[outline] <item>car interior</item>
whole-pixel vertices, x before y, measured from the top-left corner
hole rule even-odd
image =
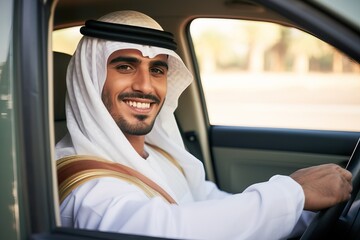
[[[22,198],[29,201],[29,205],[19,209],[27,214],[24,228],[26,233],[33,233],[32,239],[154,239],[145,237],[62,228],[59,219],[55,166],[53,156],[55,144],[67,133],[65,112],[66,78],[66,69],[71,57],[71,52],[59,50],[54,47],[63,40],[53,37],[56,31],[82,26],[87,19],[96,19],[108,13],[118,10],[135,10],[151,16],[167,31],[172,32],[178,45],[177,52],[194,76],[194,81],[182,94],[175,114],[186,148],[204,164],[207,179],[216,183],[220,189],[234,193],[242,192],[249,185],[267,180],[272,176],[278,174],[288,175],[298,169],[325,163],[334,163],[346,167],[352,154],[356,163],[360,163],[359,150],[353,155],[353,151],[360,137],[360,125],[353,120],[360,116],[360,96],[352,93],[360,90],[360,32],[359,25],[352,23],[351,19],[338,14],[321,1],[233,0],[186,0],[178,1],[156,0],[57,0],[51,1],[25,1],[15,6],[23,10],[16,13],[25,15],[21,18],[22,36],[27,36],[29,41],[16,42],[16,46],[24,52],[13,54],[20,56],[19,65],[22,71],[16,74],[23,78],[29,72],[33,73],[17,90],[21,95],[20,99],[24,112],[18,113],[20,117],[29,115],[29,120],[21,119],[21,132],[25,135],[19,146],[23,152],[19,154],[25,160],[20,165],[23,176],[19,184],[25,185]],[[205,78],[202,74],[205,61],[199,55],[195,36],[198,32],[190,30],[194,20],[203,19],[232,19],[257,23],[269,23],[301,31],[326,43],[348,58],[354,69],[348,81],[351,85],[345,85],[351,94],[340,88],[336,89],[333,97],[342,94],[350,104],[336,103],[334,108],[338,110],[339,118],[346,123],[352,121],[354,128],[329,129],[316,127],[310,128],[266,125],[224,124],[212,121],[212,116]],[[340,207],[324,217],[320,214],[318,227],[314,226],[303,239],[327,239],[322,237],[329,233],[341,239],[357,239],[360,234],[360,208],[356,205],[350,215],[339,217],[345,206]],[[215,95],[215,102],[221,98],[232,102],[230,95],[234,98],[245,94],[234,88],[232,94]],[[223,84],[232,84],[220,75],[213,89],[221,89]],[[320,124],[336,125],[331,114],[330,117],[320,118]],[[310,84],[305,87],[297,85],[294,96],[304,88],[317,89],[317,84]],[[246,93],[257,101],[262,98],[260,90]],[[269,109],[260,113],[260,118],[266,122]],[[358,186],[354,191],[353,200],[360,199]],[[258,84],[272,85],[262,79],[249,88]],[[221,30],[222,24],[212,26],[212,30]],[[257,105],[250,103],[248,107],[252,113]],[[231,110],[238,113],[245,115],[240,107]],[[338,80],[344,76],[334,72],[334,79]],[[265,42],[269,40],[268,35],[262,35],[261,41]],[[295,76],[286,72],[285,76],[291,80]],[[353,185],[359,186],[359,173]],[[359,164],[355,164],[354,172],[359,172]],[[76,46],[76,41],[72,40],[68,45]],[[31,35],[24,34],[30,28]],[[305,45],[300,52],[309,47]],[[330,232],[328,226],[334,226]],[[309,104],[301,107],[307,109]],[[216,115],[227,115],[221,112]],[[31,57],[33,61],[25,61]]]
[[[66,79],[66,73],[67,67],[72,56],[65,53],[55,52],[54,51],[53,56],[54,64],[53,62],[54,70],[54,111],[54,118],[55,138],[55,142],[58,142],[63,137],[64,137],[67,131],[66,125],[65,106],[66,84],[67,83],[63,80]]]
[[[56,6],[54,12],[54,30],[75,26],[80,26],[88,19],[95,19],[111,11],[125,9],[133,9],[145,13],[157,20],[165,30],[169,30],[173,33],[178,44],[177,51],[194,75],[195,81],[183,94],[179,100],[179,106],[175,113],[187,147],[194,155],[203,160],[209,179],[215,181],[225,190],[233,192],[243,191],[246,186],[259,181],[265,181],[271,176],[277,173],[289,174],[299,168],[329,162],[335,162],[344,166],[355,145],[358,133],[346,131],[342,133],[335,131],[311,131],[300,129],[282,129],[217,126],[209,123],[206,107],[200,79],[198,65],[189,34],[189,24],[196,18],[211,18],[240,19],[270,22],[288,26],[294,26],[307,32],[316,31],[302,22],[297,22],[253,1],[213,1],[179,2],[158,1],[154,2],[122,1],[108,1],[104,4],[98,1],[78,1],[74,3],[70,1],[62,0]],[[59,140],[66,130],[65,125],[64,103],[65,90],[64,73],[70,56],[63,53],[54,53],[54,89],[55,143]],[[333,140],[341,135],[342,145]],[[328,156],[334,154],[339,155],[335,158]],[[158,7],[151,7],[155,2]],[[349,46],[339,46],[345,49]],[[318,31],[312,34],[319,35]],[[243,156],[240,160],[238,156]]]

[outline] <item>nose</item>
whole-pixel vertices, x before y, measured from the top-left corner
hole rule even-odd
[[[138,91],[147,94],[152,93],[153,89],[153,87],[150,72],[147,70],[149,69],[139,69],[135,77],[133,82],[132,87],[134,91]]]

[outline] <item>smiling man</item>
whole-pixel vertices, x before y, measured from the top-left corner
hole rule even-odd
[[[143,149],[146,135],[152,130],[156,117],[160,111],[165,99],[167,86],[167,74],[168,70],[167,55],[163,54],[158,55],[153,58],[143,57],[141,51],[129,49],[127,50],[120,50],[111,54],[108,60],[107,69],[107,75],[102,94],[102,99],[106,107],[116,123],[137,152],[146,159],[147,154]]]
[[[252,185],[241,194],[231,194],[221,191],[212,183],[206,180],[202,163],[186,151],[174,115],[179,96],[192,81],[192,76],[178,55],[174,52],[176,45],[171,34],[163,31],[160,25],[148,16],[134,11],[121,11],[108,14],[97,21],[87,21],[81,31],[84,35],[68,67],[66,109],[68,134],[56,146],[59,186],[61,221],[63,226],[98,230],[185,239],[281,239],[302,231],[312,214],[304,210],[319,210],[348,199],[351,191],[351,174],[338,166],[330,164],[300,170],[289,176],[274,176],[267,182]]]

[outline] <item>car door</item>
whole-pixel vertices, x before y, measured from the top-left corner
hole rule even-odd
[[[264,181],[277,174],[289,175],[297,169],[327,163],[334,163],[345,166],[360,135],[360,94],[359,53],[359,36],[353,25],[345,21],[339,22],[329,12],[322,9],[318,11],[305,3],[289,3],[261,2],[289,19],[278,24],[278,19],[253,19],[241,20],[239,15],[237,20],[213,19],[196,19],[190,25],[190,33],[197,61],[195,65],[205,118],[210,156],[208,161],[205,150],[204,162],[208,171],[208,176],[216,182],[221,189],[231,192],[240,192],[253,183]]]
[[[51,30],[53,1],[11,1],[1,2],[3,25],[9,34],[4,34],[1,45],[1,51],[6,53],[0,57],[0,108],[1,171],[2,193],[0,210],[3,222],[0,232],[0,239],[121,239],[149,239],[144,237],[83,230],[65,229],[58,226],[58,206],[55,182],[54,166],[51,161],[53,153],[54,137],[51,113],[52,82],[47,80],[52,78],[51,55],[48,51],[50,43],[48,39]],[[294,168],[330,161],[340,163],[346,160],[359,135],[359,131],[305,129],[307,130],[276,127],[242,126],[224,125],[212,122],[204,118],[199,118],[199,139],[205,148],[202,153],[209,177],[217,181],[221,188],[231,191],[241,191],[247,184],[267,178],[270,174],[291,172]],[[329,24],[332,29],[336,27],[339,38],[331,38],[331,42],[354,59],[359,60],[358,40],[346,26]],[[185,135],[193,145],[197,145],[194,136],[198,136],[184,123]],[[333,35],[327,32],[319,34],[325,39]],[[313,27],[313,22],[304,29],[316,31]],[[203,109],[203,106],[184,106],[190,108]],[[281,12],[285,10],[279,6],[271,6]],[[192,121],[187,111],[187,119],[181,123]],[[202,128],[205,128],[208,138],[204,138]],[[300,8],[305,14],[309,12],[306,8]],[[242,175],[246,176],[245,180],[238,179]],[[190,87],[195,88],[201,81]]]

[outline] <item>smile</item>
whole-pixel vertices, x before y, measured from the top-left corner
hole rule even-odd
[[[150,107],[150,103],[139,102],[133,101],[125,101],[126,104],[132,107],[140,109],[149,109]]]

